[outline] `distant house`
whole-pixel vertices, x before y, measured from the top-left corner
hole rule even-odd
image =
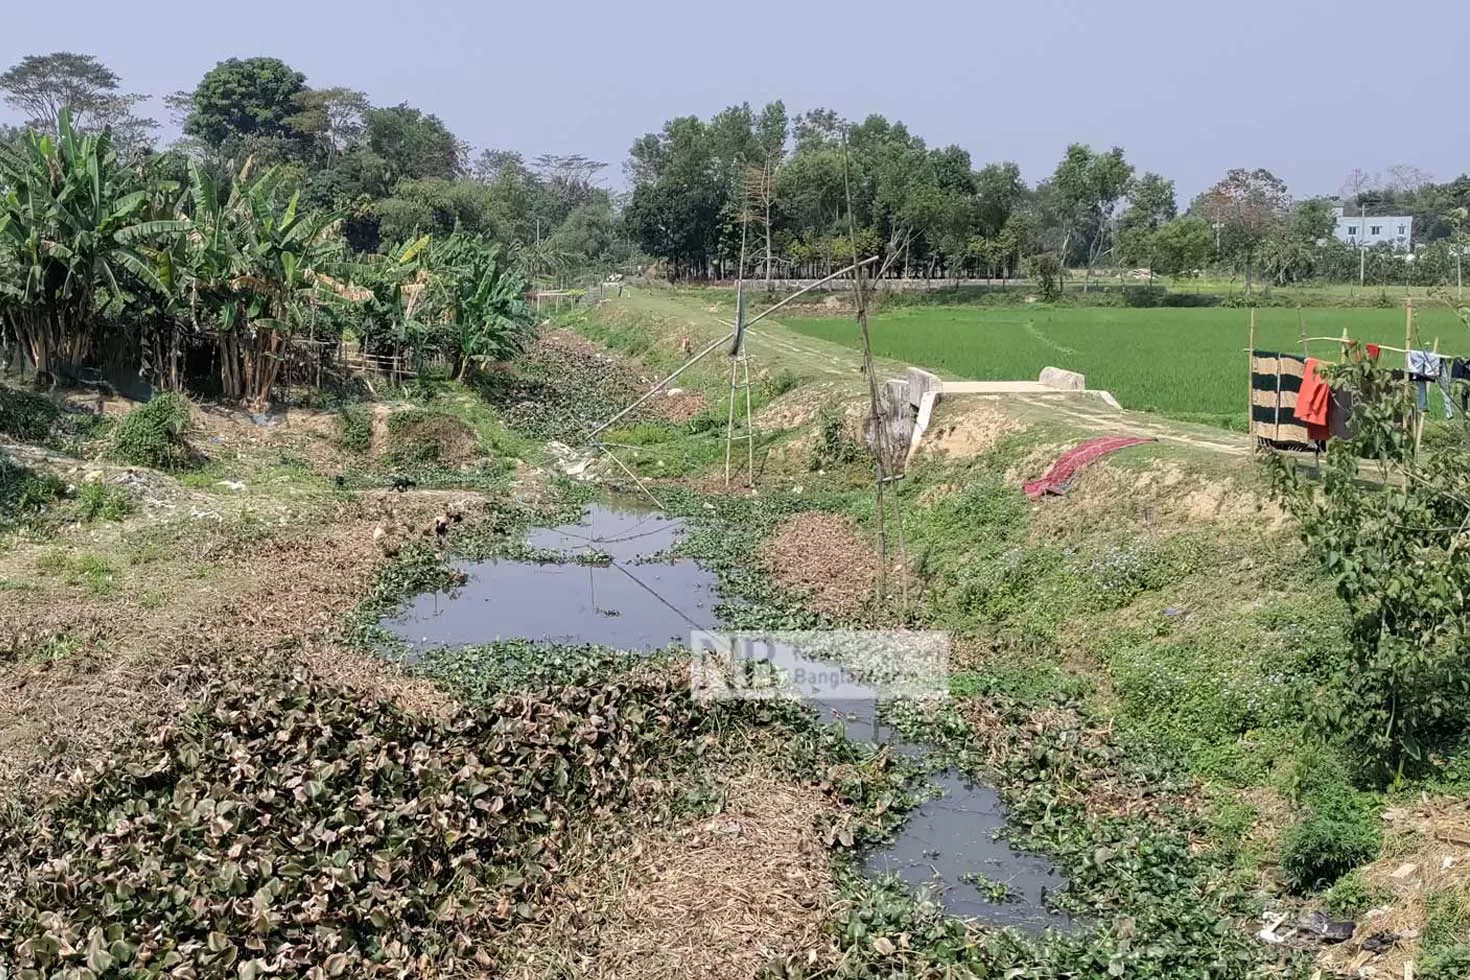
[[[1412,248],[1412,216],[1346,216],[1344,207],[1334,207],[1335,225],[1335,235],[1337,239],[1351,246],[1370,247],[1387,243],[1396,250],[1407,251]]]

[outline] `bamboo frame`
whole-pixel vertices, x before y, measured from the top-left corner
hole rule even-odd
[[[1251,446],[1256,445],[1257,437],[1254,428],[1254,386],[1253,382],[1254,368],[1256,321],[1256,311],[1254,306],[1250,311],[1249,341],[1247,351],[1247,428]]]

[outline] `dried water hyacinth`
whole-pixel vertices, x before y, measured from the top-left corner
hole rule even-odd
[[[537,897],[558,870],[558,852],[580,821],[623,805],[642,777],[694,750],[701,724],[678,676],[644,673],[629,682],[498,697],[484,713],[462,709],[444,721],[412,716],[386,702],[343,694],[302,675],[212,682],[195,710],[114,758],[89,786],[0,839],[0,960],[24,978],[75,977],[424,976],[492,964],[489,941],[515,921],[534,917]]]

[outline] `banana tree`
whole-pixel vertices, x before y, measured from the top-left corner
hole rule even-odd
[[[331,273],[339,263],[342,252],[337,215],[300,212],[297,193],[281,202],[284,192],[281,173],[273,168],[254,175],[248,161],[223,201],[210,175],[191,163],[189,192],[180,200],[178,220],[138,229],[138,235],[181,228],[177,246],[158,257],[170,270],[174,289],[194,331],[212,331],[215,336],[223,395],[261,408],[268,400],[290,336],[310,322],[315,307],[339,300]]]
[[[246,187],[243,195],[249,217],[243,223],[242,271],[230,284],[246,297],[244,330],[230,331],[228,337],[240,350],[246,400],[258,406],[266,402],[281,365],[284,346],[295,332],[308,324],[317,305],[337,301],[337,296],[322,277],[335,269],[343,259],[344,245],[339,235],[340,214],[300,212],[298,191],[291,194],[282,210],[278,205],[281,188],[281,172],[273,169]]]
[[[92,349],[102,325],[101,307],[107,302],[120,302],[133,284],[165,294],[166,288],[145,254],[137,248],[136,227],[145,223],[149,192],[135,173],[119,165],[109,133],[81,136],[73,128],[69,111],[61,112],[54,135],[28,132],[19,147],[0,145],[0,313],[28,353],[40,381],[52,381],[59,366],[81,363]]]
[[[406,350],[420,367],[428,341],[433,313],[433,292],[430,287],[434,275],[431,260],[431,237],[426,235],[394,247],[384,254],[370,259],[356,270],[355,280],[372,294],[364,306],[362,345],[365,353],[391,350],[396,364]]]
[[[499,249],[467,236],[455,235],[443,243],[435,257],[440,270],[436,280],[446,353],[454,363],[457,376],[462,380],[472,362],[510,360],[522,353],[531,338],[533,314],[524,297],[526,282],[518,270],[503,260]]]

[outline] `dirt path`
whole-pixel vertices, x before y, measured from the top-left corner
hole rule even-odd
[[[850,382],[855,390],[862,387],[861,357],[854,349],[817,338],[807,337],[790,330],[775,318],[766,318],[747,333],[747,351],[766,369],[773,371],[790,370],[798,375],[840,379]],[[699,297],[651,289],[638,289],[615,302],[662,320],[674,320],[684,325],[696,350],[729,332],[733,311],[724,305],[703,301]],[[875,358],[875,365],[881,376],[901,376],[907,365],[887,359]],[[765,306],[756,302],[751,308],[757,315]]]

